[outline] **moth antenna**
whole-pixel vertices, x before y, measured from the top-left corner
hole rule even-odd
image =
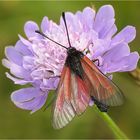
[[[62,12],[62,16],[65,26],[67,35],[69,46],[70,47],[72,47],[70,41],[68,30],[66,20],[65,16],[65,12]]]
[[[51,41],[62,47],[66,49],[68,49],[68,48],[61,44],[53,40],[47,36],[43,33],[38,30],[35,31],[35,32],[41,35]]]

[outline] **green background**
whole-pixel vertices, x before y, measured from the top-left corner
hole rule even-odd
[[[92,138],[114,138],[113,134],[106,124],[95,111],[93,107],[89,107],[85,113],[81,117],[77,117],[66,127],[60,130],[53,130],[51,123],[51,109],[49,108],[44,112],[41,110],[31,115],[26,111],[16,108],[10,99],[10,93],[22,87],[12,84],[14,83],[5,77],[5,72],[9,70],[5,68],[0,64],[0,138],[65,138],[85,138],[83,139]],[[84,7],[94,5],[96,9],[105,4],[110,4],[114,7],[116,15],[116,22],[119,31],[127,25],[132,25],[136,27],[137,31],[137,36],[135,40],[130,44],[132,51],[140,51],[140,2],[122,1],[114,1],[112,2],[108,1],[104,2],[100,1],[76,1],[78,2],[70,1],[67,2],[63,1],[56,2],[54,1],[41,1],[43,2],[35,1],[12,1],[14,2],[6,1],[0,1],[0,61],[4,56],[4,50],[5,46],[10,45],[14,45],[18,39],[18,34],[25,36],[23,29],[25,21],[32,20],[40,24],[43,17],[46,16],[58,23],[62,11],[68,11],[75,12],[78,10],[82,10]],[[109,111],[109,114],[112,118],[118,125],[126,134],[130,138],[140,138],[140,87],[136,84],[134,79],[127,73],[118,73],[114,75],[114,80],[117,84],[123,91],[126,97],[125,102],[123,106],[111,108]]]

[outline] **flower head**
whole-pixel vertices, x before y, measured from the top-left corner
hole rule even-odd
[[[10,73],[6,73],[7,77],[14,81],[15,84],[23,85],[30,84],[30,87],[21,89],[16,91],[12,93],[11,98],[15,105],[23,109],[30,110],[34,112],[41,108],[45,103],[47,99],[48,94],[50,90],[55,90],[58,85],[62,69],[64,65],[67,54],[64,48],[45,38],[39,34],[34,31],[40,30],[49,37],[59,43],[65,46],[69,47],[64,23],[61,17],[59,25],[50,20],[46,17],[44,17],[41,24],[41,29],[35,22],[31,21],[26,22],[24,29],[25,33],[27,37],[26,39],[19,35],[19,39],[15,45],[16,46],[10,46],[5,49],[6,59],[3,59],[3,65],[10,69]],[[131,71],[135,69],[139,60],[139,56],[137,52],[132,52],[131,54],[128,44],[135,38],[136,32],[135,27],[131,26],[127,26],[121,31],[117,34],[117,28],[115,24],[114,11],[113,7],[110,5],[105,5],[100,8],[97,13],[92,9],[90,7],[86,7],[83,11],[79,11],[74,14],[70,12],[66,12],[66,19],[70,38],[71,44],[74,47],[78,50],[83,52],[88,57],[92,60],[99,59],[100,63],[99,69],[105,74],[110,73],[127,71]]]

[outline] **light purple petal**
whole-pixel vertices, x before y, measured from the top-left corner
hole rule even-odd
[[[41,96],[38,102],[34,108],[32,109],[31,113],[33,113],[40,109],[45,103],[48,95],[48,93],[45,93],[44,96]]]
[[[88,29],[92,29],[93,28],[93,24],[95,16],[95,12],[92,8],[88,7],[86,7],[83,11],[83,12],[80,11],[76,12],[75,16],[77,17],[77,21],[76,22],[80,21],[79,27],[77,27],[79,31],[81,28],[81,30],[86,32],[90,30]]]
[[[30,75],[30,72],[25,70],[24,68],[18,65],[16,65],[16,64],[11,62],[6,59],[4,59],[3,58],[2,63],[5,67],[9,68],[11,73],[17,77],[20,78],[25,78],[26,80],[29,79]]]
[[[48,79],[43,79],[43,82],[40,87],[41,87],[42,90],[46,90],[44,89],[51,90],[56,90],[57,87],[59,82],[59,78],[50,78]]]
[[[118,42],[122,42],[123,41],[127,43],[131,42],[135,37],[136,35],[136,31],[135,27],[131,26],[126,26],[123,30],[118,33],[112,40],[112,44],[114,44]]]
[[[49,31],[49,22],[48,17],[44,17],[41,23],[41,29],[44,34],[46,31]]]
[[[66,12],[65,15],[68,27],[69,27],[69,31],[71,28],[71,30],[77,32],[81,30],[81,27],[78,21],[78,18],[75,16],[73,16],[75,15],[70,12]],[[60,22],[61,26],[62,24],[65,31],[65,29],[64,22],[61,16]],[[75,32],[73,32],[73,33],[74,33]]]
[[[13,77],[13,76],[6,72],[6,74],[7,78],[11,79],[14,83],[14,84],[25,85],[29,83],[32,83],[34,81],[31,81],[27,80],[29,81],[21,79]]]
[[[11,100],[14,102],[22,102],[29,101],[34,98],[40,94],[40,90],[37,88],[29,87],[31,88],[26,88],[18,90],[13,92],[11,96]]]
[[[105,29],[106,24],[112,20],[114,19],[114,10],[112,6],[110,5],[104,5],[106,6],[102,6],[98,11],[95,18],[94,26],[94,30],[100,33],[103,29],[104,27]],[[111,21],[110,27],[112,27],[112,23]]]
[[[130,50],[129,46],[125,43],[120,43],[122,44],[118,44],[118,45],[107,52],[105,54],[103,57],[104,61],[107,63],[109,61],[113,61],[111,62],[117,61],[121,59],[123,58],[121,57],[128,56],[130,54]]]
[[[25,78],[25,79],[29,77],[29,72],[27,71],[22,67],[18,65],[16,65],[16,64],[11,62],[10,65],[10,72],[17,77],[21,78]]]
[[[125,67],[121,70],[122,72],[125,71],[131,71],[135,69],[136,69],[139,58],[140,58],[138,53],[136,52],[132,52],[128,57],[127,55],[124,59],[123,57],[123,61],[127,62],[125,64],[125,66],[128,66],[126,67]]]
[[[24,45],[20,40],[18,41],[17,42],[15,46],[15,49],[23,55],[34,55],[32,53],[28,48],[28,46]]]
[[[30,71],[34,69],[35,65],[34,63],[35,59],[34,61],[35,58],[30,56],[24,56],[23,59],[23,68],[25,68],[25,69]]]
[[[88,7],[87,7],[83,10],[83,14],[84,22],[85,22],[88,27],[89,25],[89,28],[93,28],[93,24],[95,16],[95,12],[92,8]]]
[[[127,62],[130,62],[125,59],[128,58],[129,58],[130,54],[131,56],[129,47],[126,43],[122,43],[120,44],[119,44],[115,47],[110,50],[103,55],[103,61],[104,59],[103,64],[104,64],[103,67],[103,71],[105,71],[109,73],[120,71],[125,70],[123,69],[127,69],[127,67],[132,65],[132,64]],[[135,61],[135,65],[137,62],[138,61]]]
[[[104,71],[106,73],[111,73],[121,71],[121,70],[123,67],[125,63],[125,62],[120,61],[116,62],[107,61],[109,62],[105,63],[104,64],[101,69],[103,70],[101,71]]]
[[[31,114],[32,113],[36,111],[41,108],[44,104],[46,100],[47,96],[47,95],[48,94],[44,93],[37,88],[29,87],[31,88],[26,88],[18,90],[12,93],[11,98],[11,99],[16,106],[21,108],[24,109],[28,110],[32,110]]]
[[[75,15],[76,15],[79,21],[83,24],[83,16],[81,11],[77,11]]]
[[[94,59],[100,56],[107,51],[105,50],[108,50],[110,45],[110,40],[104,40],[100,39],[94,40],[93,38],[93,44],[94,42],[93,47],[92,45],[89,49],[91,53],[92,57],[92,59]]]
[[[5,50],[5,54],[8,59],[14,63],[18,65],[22,65],[22,56],[19,52],[18,53],[14,47],[6,47]]]
[[[54,84],[54,85],[55,90],[58,86],[60,79],[61,78],[56,78],[53,84]]]
[[[31,113],[33,113],[38,110],[45,104],[47,96],[46,98],[44,95],[40,95],[39,97],[33,99],[33,100],[21,103],[16,104],[16,106],[26,110],[31,110]]]
[[[117,28],[115,24],[111,27],[111,28],[106,34],[106,36],[104,33],[104,38],[108,38],[111,37],[111,39],[113,35],[117,32]]]
[[[77,18],[77,22],[79,22],[79,25],[77,33],[88,32],[86,31],[90,28],[88,27],[92,25],[88,25],[85,23],[89,21],[86,21],[84,15],[83,17],[83,13],[81,11],[77,11],[79,12],[75,12],[77,13],[75,14]]]
[[[27,37],[30,38],[36,36],[36,35],[35,31],[38,30],[39,30],[39,29],[38,25],[34,22],[33,21],[29,21],[27,22],[26,22],[24,27],[24,31]]]
[[[5,59],[2,59],[2,63],[5,67],[10,68],[11,65],[9,60]]]
[[[134,70],[136,68],[138,60],[139,60],[139,56],[137,52],[134,52],[130,54],[130,55],[122,57],[121,60],[117,61],[109,61],[105,64],[104,64],[103,68],[104,66],[103,70],[104,68],[106,72],[109,73],[117,72],[130,71]]]
[[[29,51],[31,49],[32,45],[32,43],[24,38],[20,35],[18,35],[20,39],[23,44],[29,47]]]
[[[109,20],[99,33],[99,38],[103,39],[109,37],[111,38],[113,36],[108,36],[108,32],[109,34],[110,30],[112,30],[112,27],[114,27],[114,25],[115,19],[110,19],[112,20]],[[115,29],[116,29],[116,28],[115,27]],[[112,34],[111,33],[111,35],[112,35]]]

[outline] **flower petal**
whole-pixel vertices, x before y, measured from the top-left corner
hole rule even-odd
[[[67,23],[67,24],[69,31],[69,35],[71,33],[76,34],[74,33],[79,33],[81,30],[81,25],[79,21],[77,15],[76,17],[73,13],[69,12],[66,12],[65,15]],[[64,30],[65,32],[65,27],[64,22],[62,16],[60,20],[60,25],[62,25],[62,27]]]
[[[110,5],[104,5],[106,6],[102,6],[98,11],[96,15],[95,21],[94,24],[94,30],[98,32],[100,34],[102,33],[100,33],[102,30],[106,32],[105,28],[107,23],[108,25],[108,27],[111,28],[113,23],[109,21],[112,20],[110,21],[114,20],[114,10],[112,6]]]
[[[10,68],[10,61],[6,59],[2,59],[2,63],[5,67]]]
[[[51,78],[47,79],[43,79],[43,82],[40,86],[41,89],[45,91],[46,89],[49,90],[56,90],[57,87],[59,82],[59,78]]]
[[[35,66],[34,61],[34,57],[28,56],[24,56],[23,59],[23,68],[25,68],[25,69],[30,71],[34,69]]]
[[[113,62],[118,61],[124,57],[124,56],[128,56],[130,54],[130,50],[129,46],[125,43],[122,43],[117,45],[107,52],[105,54],[103,57],[104,61],[107,63],[109,61]]]
[[[31,114],[32,113],[36,111],[41,108],[44,104],[46,100],[47,96],[47,94],[42,92],[42,91],[37,88],[29,87],[31,88],[26,88],[18,90],[12,93],[11,98],[11,99],[16,106],[21,108],[24,109],[28,110],[32,110]]]
[[[22,65],[22,59],[23,59],[21,54],[17,51],[16,50],[14,47],[6,47],[5,50],[5,54],[8,59],[14,63],[18,65]]]
[[[14,102],[22,102],[29,101],[39,95],[37,94],[40,94],[40,90],[37,88],[29,87],[31,88],[26,88],[18,90],[13,92],[11,96],[11,100]]]
[[[95,16],[95,12],[92,8],[88,7],[87,7],[83,10],[83,14],[84,22],[86,23],[86,27],[87,25],[91,30],[93,28],[93,24]]]
[[[3,58],[2,63],[5,67],[9,68],[11,73],[17,77],[22,78],[29,79],[30,72],[25,70],[23,67],[14,63],[13,62],[6,59],[4,59]]]
[[[26,22],[24,27],[24,31],[27,37],[30,38],[36,36],[36,35],[35,31],[38,30],[39,30],[39,29],[38,25],[34,22],[33,21],[29,21],[27,22]]]
[[[137,65],[139,58],[139,56],[137,52],[132,52],[134,53],[130,53],[129,55],[122,57],[120,60],[116,61],[112,61],[114,60],[106,62],[103,67],[105,68],[103,68],[107,73],[120,72],[127,71],[131,71],[135,69]]]
[[[116,43],[117,42],[122,42],[123,41],[127,43],[131,42],[135,37],[136,35],[136,31],[135,27],[131,26],[126,26],[123,30],[118,33],[112,40],[112,44]]]
[[[75,15],[77,18],[77,22],[80,21],[79,27],[77,27],[80,32],[81,29],[81,32],[85,31],[86,32],[93,28],[93,24],[95,16],[95,12],[92,8],[88,7],[87,7],[82,11],[84,12],[78,11]]]
[[[40,109],[45,103],[48,95],[48,93],[46,93],[46,95],[45,93],[43,97],[43,95],[41,96],[37,99],[36,98],[36,102],[37,102],[35,107],[32,109],[31,113],[33,113]],[[34,100],[34,102],[35,102],[35,101]]]
[[[3,58],[2,63],[5,67],[9,68],[11,73],[17,77],[20,78],[25,78],[26,80],[30,78],[30,72],[26,70],[21,66],[15,64],[15,63],[8,61],[10,60],[4,59]]]
[[[7,78],[11,79],[14,83],[15,84],[24,85],[30,83],[34,82],[32,81],[31,81],[27,80],[29,81],[21,79],[13,77],[13,76],[6,72],[6,74]]]
[[[49,31],[49,22],[48,17],[45,16],[42,21],[41,24],[41,29],[44,34],[46,31]]]
[[[18,35],[21,41],[24,45],[28,46],[29,49],[31,49],[32,45],[32,43],[24,38],[20,35]]]
[[[128,56],[125,57],[124,56],[123,61],[127,62],[125,64],[125,66],[122,70],[121,68],[121,72],[126,71],[131,71],[135,69],[136,69],[138,61],[140,58],[139,54],[137,52],[133,52]]]
[[[20,40],[18,40],[15,46],[15,49],[23,55],[33,55],[31,51],[29,50],[28,46],[24,45]]]
[[[95,41],[93,38],[93,45],[91,45],[91,47],[89,49],[92,56],[92,59],[96,59],[97,57],[102,56],[103,52],[104,54],[108,49],[109,51],[110,41],[110,40],[96,39]]]
[[[117,28],[115,24],[114,24],[109,31],[105,34],[104,33],[104,38],[108,38],[111,37],[111,39],[113,35],[117,32]]]
[[[110,31],[110,29],[111,31],[113,27],[115,27],[114,25],[115,19],[110,19],[112,20],[109,20],[99,33],[99,38],[103,39],[109,37],[111,38],[113,36],[108,36],[108,34]],[[116,31],[114,29],[115,29],[117,28],[114,28],[113,31]],[[112,34],[111,33],[111,35],[112,35]]]

